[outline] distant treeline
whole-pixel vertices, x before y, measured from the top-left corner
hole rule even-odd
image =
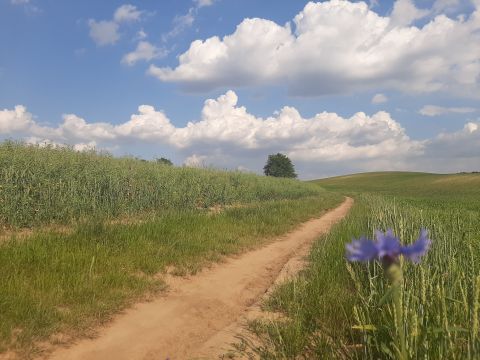
[[[131,158],[116,158],[110,155],[93,152],[78,152],[68,148],[41,147],[9,141],[0,144],[0,227],[28,227],[41,224],[66,223],[83,218],[96,217],[112,217],[173,208],[182,209],[206,208],[214,205],[218,205],[280,199],[294,199],[315,195],[322,191],[318,186],[298,181],[258,176],[246,173],[169,166],[156,162],[147,162]]]

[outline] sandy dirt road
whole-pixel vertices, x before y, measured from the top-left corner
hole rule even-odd
[[[153,360],[214,359],[227,350],[242,322],[273,284],[297,272],[302,267],[302,259],[307,253],[313,241],[320,235],[328,232],[331,226],[343,218],[348,212],[353,203],[352,198],[347,198],[340,206],[326,213],[322,217],[308,221],[278,240],[258,249],[227,260],[188,278],[169,278],[167,282],[170,288],[167,294],[153,301],[138,304],[124,312],[105,328],[100,329],[97,338],[81,340],[69,347],[59,349],[48,357],[52,360]]]

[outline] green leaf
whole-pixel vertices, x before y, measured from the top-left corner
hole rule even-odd
[[[393,294],[395,289],[393,288],[395,287],[389,287],[388,289],[380,300],[379,302],[379,306],[381,306],[388,302],[390,302],[392,299]]]
[[[372,324],[367,324],[369,325],[356,325],[352,326],[352,329],[366,331],[375,331],[377,330],[376,326]]]

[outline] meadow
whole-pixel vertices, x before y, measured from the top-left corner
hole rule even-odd
[[[264,309],[281,315],[272,320],[251,322],[250,329],[260,342],[240,347],[264,359],[398,359],[398,339],[404,334],[409,359],[476,359],[480,357],[480,174],[372,173],[336,177],[308,183],[219,170],[176,167],[130,158],[118,158],[95,152],[76,152],[67,148],[36,147],[13,142],[0,143],[0,352],[11,351],[28,358],[41,352],[45,343],[67,342],[76,337],[92,335],[98,325],[109,321],[120,311],[133,303],[151,298],[166,289],[165,276],[193,274],[212,263],[259,246],[292,229],[298,224],[339,204],[345,194],[354,197],[355,203],[350,215],[314,244],[307,267],[300,276],[278,287],[264,304]],[[404,316],[400,324],[388,296],[388,279],[380,263],[349,263],[345,257],[345,244],[363,235],[373,238],[374,231],[390,229],[406,244],[418,238],[420,228],[428,229],[433,247],[419,265],[402,260],[404,280],[401,304]]]
[[[444,175],[417,173],[393,173],[360,174],[314,181],[325,189],[354,196],[355,204],[349,215],[328,234],[317,241],[309,257],[309,265],[299,277],[279,287],[264,304],[265,310],[284,314],[273,321],[255,321],[250,324],[250,331],[259,338],[259,345],[247,347],[249,351],[265,359],[313,359],[400,359],[398,344],[402,334],[406,337],[407,359],[478,359],[480,354],[479,308],[480,302],[480,174],[466,174]],[[428,229],[432,244],[429,252],[418,265],[401,260],[404,278],[401,306],[403,310],[403,321],[397,321],[393,303],[386,294],[389,283],[383,267],[378,262],[362,263],[349,263],[345,257],[345,244],[362,235],[373,238],[375,229],[384,230],[391,228],[403,243],[410,243],[417,239],[421,227]]]
[[[0,222],[4,232],[0,239],[0,352],[11,351],[28,358],[40,352],[46,343],[67,342],[74,337],[90,335],[99,324],[109,321],[116,313],[135,302],[148,299],[166,288],[164,279],[167,272],[173,275],[192,274],[227,255],[233,255],[259,246],[292,229],[298,224],[335,206],[342,201],[342,196],[327,192],[315,185],[293,180],[278,179],[234,172],[174,167],[128,158],[118,158],[93,152],[81,153],[65,148],[44,148],[9,142],[0,145]]]

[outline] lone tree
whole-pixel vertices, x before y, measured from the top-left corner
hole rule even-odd
[[[173,165],[172,161],[166,158],[163,157],[155,159],[156,163],[164,165],[173,166]]]
[[[266,165],[264,167],[264,174],[267,176],[281,177],[290,178],[296,178],[297,174],[295,173],[294,166],[290,159],[286,155],[279,153],[273,155],[269,155]]]

